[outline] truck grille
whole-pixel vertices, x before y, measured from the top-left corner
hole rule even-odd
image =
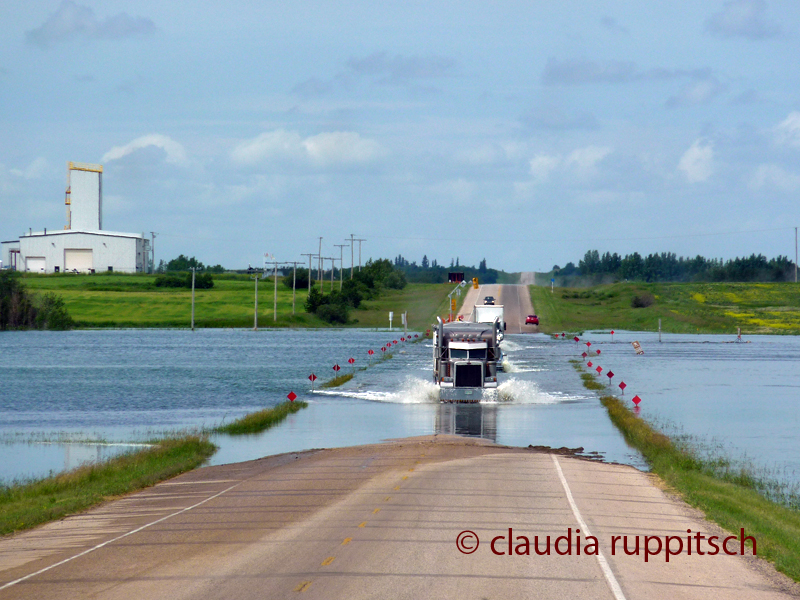
[[[455,387],[483,387],[483,364],[475,364],[473,365],[455,365]]]

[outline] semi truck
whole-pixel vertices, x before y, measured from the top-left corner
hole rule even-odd
[[[497,374],[502,355],[499,345],[502,334],[502,323],[497,317],[490,323],[458,321],[444,324],[437,316],[437,324],[434,330],[433,351],[433,378],[439,389],[439,398],[441,402],[452,403],[477,403],[481,401],[485,390],[498,388]]]

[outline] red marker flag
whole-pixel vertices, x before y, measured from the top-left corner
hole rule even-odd
[[[579,341],[579,337],[576,336],[572,339],[575,339],[573,340],[577,342]]]
[[[401,337],[401,339],[400,337],[401,341],[405,342],[406,341],[405,337]]]
[[[597,355],[601,354],[601,350],[599,349],[597,349],[596,352]]]
[[[338,372],[340,369],[339,365],[337,364],[336,363],[333,367],[333,370],[336,372]]]
[[[351,357],[351,358],[348,359],[348,363],[352,365],[353,363],[354,365],[355,359]]]
[[[386,351],[386,347],[382,347],[381,349],[383,353],[384,352]]]
[[[581,356],[585,359],[588,356],[586,352],[583,352]]]
[[[590,360],[587,364],[588,367],[592,367],[592,363]]]
[[[369,351],[368,349],[368,353],[370,356],[374,354],[374,352],[371,348]]]
[[[587,347],[590,347],[592,345],[591,342],[586,342]]]
[[[597,366],[596,370],[599,375],[602,371],[603,370],[601,366]]]
[[[638,406],[642,399],[637,395],[635,395],[632,399],[633,402]]]
[[[624,390],[627,386],[624,381],[621,381],[619,385],[620,389],[624,391]]]
[[[292,391],[290,391],[290,392],[287,396],[287,397],[291,403],[292,402],[297,398],[297,395]]]
[[[312,373],[313,374],[309,375],[308,379],[313,382],[317,379],[316,375]]]
[[[614,375],[613,371],[608,371],[607,373],[607,377],[609,378],[609,381]]]

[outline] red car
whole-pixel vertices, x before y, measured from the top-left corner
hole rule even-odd
[[[526,319],[526,325],[539,325],[539,319],[537,315],[528,315]]]

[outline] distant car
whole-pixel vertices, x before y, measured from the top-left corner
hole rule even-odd
[[[538,316],[534,314],[535,315],[528,315],[526,319],[526,325],[539,325],[539,320]]]
[[[495,305],[495,298],[492,296],[486,296],[484,299],[484,305]]]

